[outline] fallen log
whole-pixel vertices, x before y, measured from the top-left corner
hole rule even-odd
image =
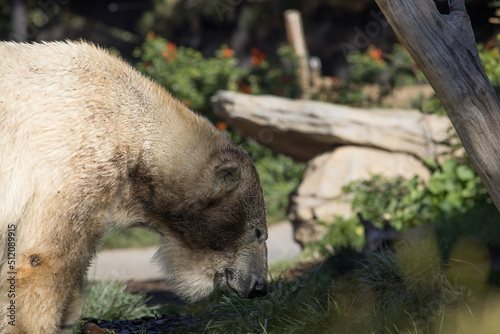
[[[448,129],[452,126],[447,118],[434,115],[425,115],[416,110],[376,109],[358,109],[347,106],[307,100],[296,100],[266,95],[251,95],[229,91],[219,91],[212,98],[213,111],[243,136],[252,138],[276,152],[287,155],[298,161],[307,161],[322,153],[329,151],[341,145],[351,145],[377,148],[393,152],[407,153],[420,158],[430,157],[435,158],[448,135]]]

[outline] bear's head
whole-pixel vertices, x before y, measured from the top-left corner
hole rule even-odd
[[[189,301],[199,300],[212,292],[218,284],[245,298],[264,296],[267,292],[267,252],[266,241],[268,235],[264,197],[257,172],[249,156],[240,148],[231,143],[207,156],[203,164],[187,166],[175,176],[169,178],[167,183],[161,182],[157,172],[147,177],[139,169],[134,172],[137,186],[136,191],[149,218],[149,227],[161,234],[160,247],[153,260],[163,267],[170,287],[182,298]]]

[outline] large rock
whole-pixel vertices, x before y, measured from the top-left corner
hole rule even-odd
[[[448,129],[452,126],[447,117],[423,114],[416,110],[374,109],[358,109],[346,106],[307,100],[293,100],[274,96],[262,95],[258,96],[228,91],[220,91],[211,98],[215,113],[226,120],[235,130],[244,136],[254,138],[274,151],[287,155],[299,161],[307,161],[322,153],[343,145],[350,145],[371,147],[394,152],[404,152],[420,158],[435,157],[440,150],[440,145],[448,136]]]
[[[318,225],[318,221],[332,221],[337,215],[348,216],[352,215],[350,203],[343,197],[342,187],[352,181],[371,178],[375,174],[391,177],[400,176],[408,179],[416,175],[420,176],[424,181],[429,179],[430,173],[420,160],[411,155],[404,153],[394,153],[372,148],[349,146],[344,146],[315,158],[309,162],[303,179],[295,194],[292,195],[289,216],[294,225],[295,239],[302,244],[315,240],[323,231],[322,225]]]

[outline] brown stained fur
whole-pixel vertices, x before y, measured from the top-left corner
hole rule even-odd
[[[191,112],[159,86],[143,76],[118,58],[93,45],[82,42],[62,42],[31,44],[0,42],[0,178],[0,333],[56,333],[62,324],[63,317],[105,231],[113,227],[125,228],[141,224],[161,234],[161,246],[155,258],[167,270],[166,277],[184,298],[192,300],[200,299],[212,291],[216,283],[225,284],[224,273],[229,267],[240,280],[231,283],[233,289],[243,296],[247,295],[252,277],[267,277],[266,227],[264,199],[257,173],[248,155],[232,143],[205,119]],[[10,224],[16,224],[16,327],[8,325],[6,308],[11,299],[7,297],[7,229]],[[262,236],[257,238],[255,228],[262,230]]]

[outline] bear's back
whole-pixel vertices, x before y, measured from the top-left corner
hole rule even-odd
[[[132,146],[140,146],[146,132],[144,124],[153,123],[144,120],[151,111],[160,108],[168,94],[134,70],[130,65],[96,46],[83,42],[59,42],[28,44],[0,42],[0,204],[0,225],[11,221],[10,215],[18,217],[35,194],[45,194],[66,184],[79,182],[83,184],[97,173],[114,176],[122,172],[115,167],[124,163],[130,153],[125,150]]]

